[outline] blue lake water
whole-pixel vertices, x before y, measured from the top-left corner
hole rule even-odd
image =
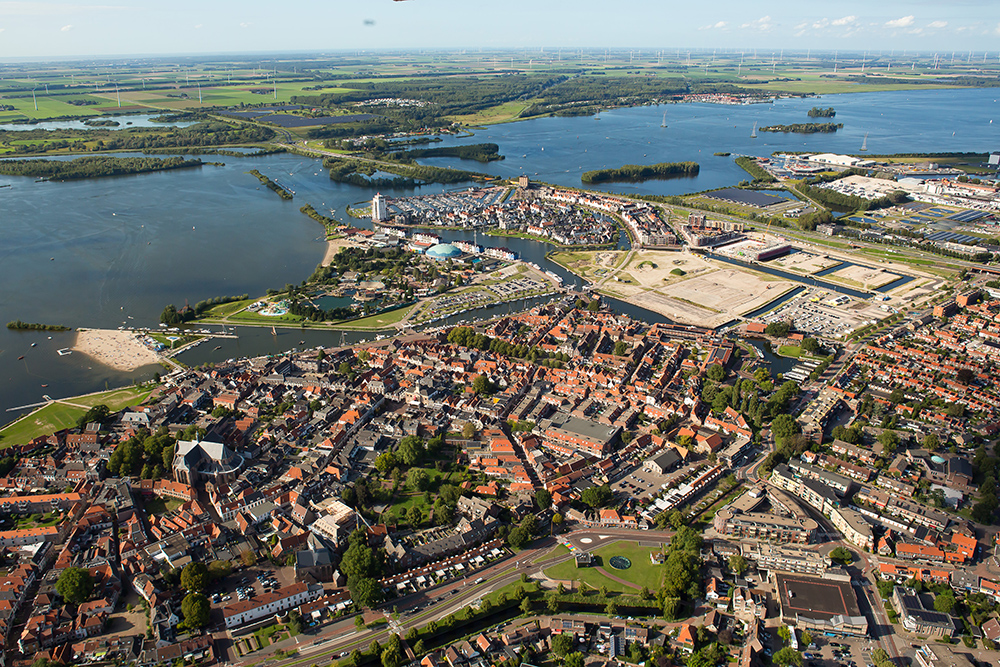
[[[115,130],[130,127],[187,127],[195,124],[195,121],[182,121],[161,123],[150,120],[164,114],[131,114],[117,116],[109,115],[100,115],[92,120],[109,120],[119,122],[118,126],[105,126],[95,127],[88,125],[82,120],[72,120],[44,121],[36,123],[12,123],[0,124],[0,130],[23,131],[38,129],[50,130],[75,129],[83,130],[96,129],[106,129]]]
[[[110,328],[125,325],[155,326],[165,304],[182,305],[221,295],[256,294],[307,278],[325,254],[322,227],[297,210],[308,202],[322,213],[365,226],[345,214],[349,203],[370,199],[373,191],[330,181],[319,160],[283,154],[259,157],[223,158],[225,166],[61,183],[38,182],[26,177],[0,176],[0,201],[0,312],[9,320]],[[995,90],[960,90],[843,95],[738,107],[699,104],[633,108],[600,113],[600,118],[547,118],[484,128],[468,139],[447,138],[437,146],[492,141],[507,158],[487,165],[450,159],[426,160],[510,177],[524,173],[539,180],[578,187],[580,172],[604,166],[683,160],[698,160],[702,171],[697,178],[629,184],[605,184],[600,189],[626,193],[675,194],[733,185],[747,177],[731,158],[711,155],[718,151],[765,155],[777,150],[856,152],[867,131],[870,153],[930,151],[991,151],[1000,146],[1000,112]],[[58,398],[153,376],[156,366],[131,373],[117,373],[76,354],[60,357],[54,351],[71,343],[72,335],[0,330],[0,408],[40,401],[43,393]],[[190,353],[189,364],[339,341],[340,334],[313,332],[274,336],[255,329],[215,351],[206,343]],[[814,105],[834,106],[844,129],[833,135],[749,135],[754,123],[806,122],[805,112]],[[504,245],[574,283],[577,279],[543,258],[548,245],[520,239],[494,238],[478,235],[480,244]],[[294,201],[285,203],[246,172],[255,168],[296,192]],[[455,190],[457,186],[437,186],[383,191],[389,197]],[[446,239],[471,239],[471,232],[443,232]],[[14,415],[0,411],[0,424]],[[669,128],[659,128],[664,110]]]

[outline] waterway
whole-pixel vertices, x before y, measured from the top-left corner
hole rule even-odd
[[[66,129],[81,130],[116,130],[134,127],[189,127],[198,121],[185,121],[155,122],[151,120],[164,114],[130,114],[118,116],[103,115],[90,119],[101,121],[109,120],[120,123],[116,126],[91,126],[86,124],[83,119],[78,120],[43,121],[35,123],[10,123],[0,124],[0,130],[12,131],[47,130],[62,130]]]
[[[346,216],[348,204],[371,197],[372,191],[330,181],[319,160],[281,154],[260,157],[224,158],[225,166],[60,183],[38,182],[26,177],[0,176],[0,199],[0,285],[0,310],[7,318],[79,327],[156,326],[161,309],[170,302],[178,306],[221,295],[263,294],[267,289],[305,280],[324,256],[323,228],[297,210],[307,202],[323,213],[356,224],[369,224]],[[736,184],[747,176],[730,158],[712,156],[713,151],[766,155],[776,150],[856,151],[866,131],[871,153],[927,151],[986,151],[1000,144],[1000,124],[989,125],[989,119],[1000,116],[994,90],[965,90],[843,95],[741,107],[688,104],[615,110],[594,117],[541,119],[484,128],[465,140],[447,137],[441,145],[495,141],[508,159],[484,165],[449,159],[427,160],[511,177],[520,174],[569,186],[580,186],[579,172],[604,166],[694,159],[701,163],[701,173],[694,179],[601,185],[604,190],[653,194],[674,194]],[[78,355],[58,356],[55,350],[69,345],[73,334],[10,331],[0,328],[0,408],[40,401],[43,394],[64,397],[151,377],[158,366],[121,374]],[[272,337],[269,329],[241,329],[240,341],[202,345],[187,354],[193,364],[296,347],[339,343],[339,333],[306,332]],[[834,135],[761,135],[753,141],[748,136],[754,122],[801,122],[811,105],[834,106],[845,128]],[[582,282],[544,257],[548,244],[478,234],[480,244],[511,247],[525,259],[562,276],[568,286]],[[245,172],[255,168],[295,192],[295,200],[286,203]],[[389,197],[442,192],[459,186],[436,186],[382,191]],[[651,321],[666,321],[636,307],[621,309]],[[472,239],[472,232],[444,232],[445,239]],[[858,292],[832,284],[829,289],[845,293]],[[659,128],[664,109],[669,128]],[[14,415],[0,411],[0,423]]]

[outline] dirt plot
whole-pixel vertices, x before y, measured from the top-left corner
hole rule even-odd
[[[901,276],[897,274],[887,272],[885,269],[858,265],[855,265],[843,268],[828,275],[828,278],[839,279],[845,282],[861,285],[867,289],[874,289],[898,280]]]
[[[800,251],[767,262],[768,265],[781,267],[781,268],[809,275],[831,267],[841,263],[841,260],[833,259],[828,256],[802,252]]]
[[[710,327],[718,326],[741,314],[757,308],[774,299],[795,286],[793,282],[766,278],[756,273],[731,268],[719,269],[717,265],[691,255],[672,253],[638,253],[630,264],[630,277],[637,281],[638,285],[608,282],[606,288],[625,300],[664,315],[678,322]],[[634,269],[643,260],[656,264],[656,268]],[[681,277],[669,274],[671,270],[680,267],[688,274]],[[684,261],[684,265],[675,265],[673,261]]]

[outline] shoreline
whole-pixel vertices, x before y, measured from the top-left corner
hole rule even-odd
[[[349,247],[357,247],[361,245],[348,238],[336,238],[326,240],[327,245],[324,256],[321,262],[322,267],[330,264],[335,256],[342,248]]]
[[[142,367],[161,364],[161,357],[137,340],[138,334],[134,332],[102,329],[79,329],[74,342],[71,347],[73,351],[89,356],[98,362],[119,371],[134,371]]]

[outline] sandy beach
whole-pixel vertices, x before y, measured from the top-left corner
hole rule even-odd
[[[339,252],[341,248],[358,246],[359,244],[348,238],[336,238],[327,241],[327,247],[325,255],[322,261],[323,266],[330,264],[334,256]]]
[[[76,340],[72,348],[75,351],[92,357],[101,363],[120,371],[130,371],[147,365],[160,363],[158,355],[140,342],[136,333],[127,331],[86,329],[78,331]]]

